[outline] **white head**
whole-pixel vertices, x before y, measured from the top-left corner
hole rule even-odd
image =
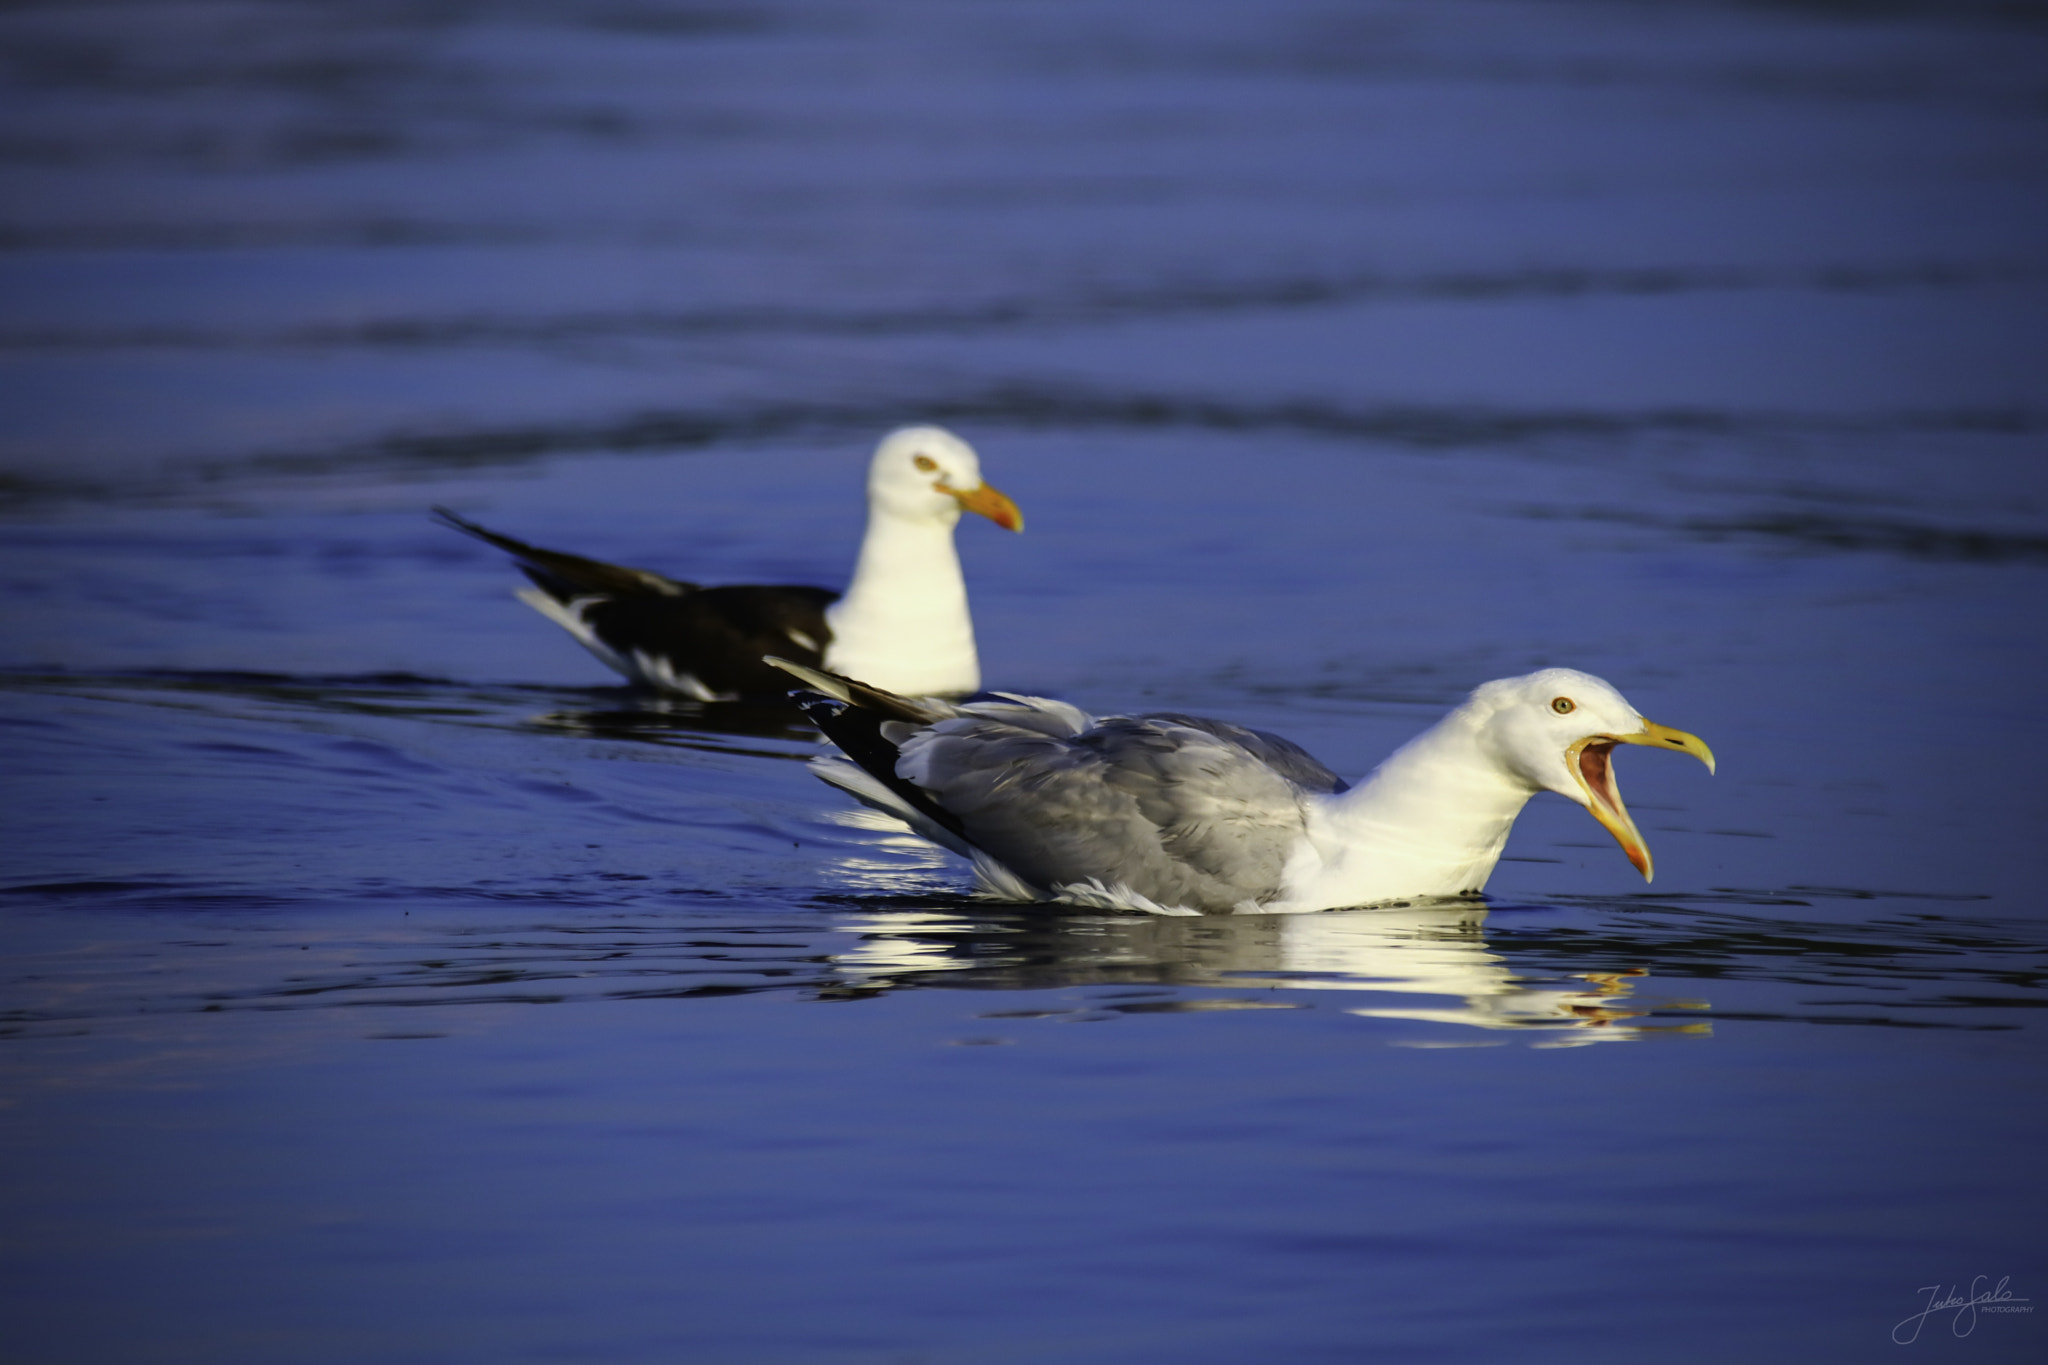
[[[1714,770],[1714,757],[1706,744],[1695,736],[1646,721],[1608,682],[1575,669],[1551,668],[1521,677],[1492,681],[1477,687],[1463,708],[1480,733],[1481,741],[1505,770],[1534,789],[1553,791],[1585,807],[1614,837],[1647,881],[1653,873],[1650,854],[1621,801],[1609,758],[1615,745],[1623,743],[1673,749],[1692,754]]]
[[[870,508],[907,521],[933,522],[949,527],[956,523],[963,510],[975,512],[1012,531],[1022,531],[1022,514],[1008,497],[982,481],[977,454],[969,444],[942,428],[926,426],[899,429],[886,436],[879,445],[869,470],[868,495]]]

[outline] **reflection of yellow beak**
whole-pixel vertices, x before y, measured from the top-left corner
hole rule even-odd
[[[999,526],[1020,533],[1023,528],[1023,515],[1010,498],[986,483],[970,491],[955,490],[941,482],[935,485],[938,491],[952,495],[964,510],[984,516]]]
[[[1587,794],[1589,811],[1616,839],[1629,859],[1648,882],[1653,877],[1651,854],[1621,800],[1614,780],[1610,758],[1615,744],[1622,743],[1680,750],[1693,755],[1714,771],[1716,762],[1710,748],[1694,735],[1645,721],[1642,732],[1613,736],[1592,736],[1573,745],[1567,752],[1567,764]]]

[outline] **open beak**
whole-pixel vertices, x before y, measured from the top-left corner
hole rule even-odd
[[[1620,798],[1613,774],[1611,756],[1616,743],[1675,749],[1694,755],[1713,772],[1716,764],[1711,749],[1695,735],[1645,721],[1643,731],[1619,736],[1592,736],[1573,745],[1567,752],[1567,764],[1587,794],[1589,811],[1617,840],[1628,859],[1648,882],[1654,876],[1651,854]]]
[[[1023,528],[1023,515],[1010,498],[986,483],[972,490],[964,491],[952,489],[942,482],[934,486],[940,491],[953,496],[964,510],[982,515],[1001,527],[1014,532],[1021,532]]]

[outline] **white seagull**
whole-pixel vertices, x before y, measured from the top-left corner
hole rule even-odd
[[[805,712],[847,756],[813,760],[817,776],[974,863],[978,889],[1000,898],[1168,914],[1301,912],[1477,894],[1493,871],[1515,818],[1529,798],[1546,789],[1579,803],[1609,831],[1647,881],[1651,856],[1619,796],[1610,761],[1616,744],[1676,749],[1715,767],[1711,749],[1696,736],[1647,721],[1607,682],[1581,671],[1555,668],[1483,684],[1445,718],[1403,746],[1354,788],[1286,739],[1224,722],[1170,713],[1097,719],[1062,701],[1020,696],[962,704],[896,696],[863,683],[777,658],[766,659],[820,693],[803,701]]]
[[[963,511],[974,512],[1011,531],[1022,531],[1024,518],[1010,498],[982,480],[975,450],[944,429],[926,426],[899,429],[880,441],[867,481],[868,521],[853,578],[843,597],[826,588],[790,585],[701,586],[650,572],[539,548],[480,526],[444,508],[433,509],[443,523],[511,553],[534,586],[516,593],[521,600],[561,626],[609,667],[638,683],[706,701],[784,694],[788,682],[761,661],[768,652],[874,678],[884,687],[916,694],[966,695],[980,688],[980,668],[953,530]]]

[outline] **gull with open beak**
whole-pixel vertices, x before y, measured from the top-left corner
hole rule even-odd
[[[881,680],[879,685],[913,694],[964,695],[980,688],[979,658],[953,531],[963,512],[973,512],[1012,532],[1023,530],[1023,515],[1008,497],[983,481],[974,448],[947,430],[923,425],[894,431],[882,440],[870,464],[867,482],[868,521],[853,578],[843,597],[827,588],[793,585],[702,586],[643,570],[546,550],[486,529],[445,509],[435,509],[443,523],[509,552],[534,585],[516,595],[566,630],[607,665],[635,682],[705,701],[783,695],[788,681],[761,661],[769,653]]]
[[[1714,766],[1712,751],[1698,737],[1646,721],[1609,683],[1561,667],[1487,683],[1353,788],[1288,740],[1223,722],[1170,713],[1097,719],[1061,701],[1017,696],[965,704],[897,697],[859,682],[780,659],[769,660],[815,690],[801,701],[806,712],[847,756],[814,761],[819,777],[973,862],[980,891],[1001,898],[1170,914],[1299,912],[1478,894],[1485,887],[1520,809],[1538,792],[1553,791],[1589,809],[1647,879],[1651,858],[1614,785],[1611,754],[1620,743],[1675,750]]]

